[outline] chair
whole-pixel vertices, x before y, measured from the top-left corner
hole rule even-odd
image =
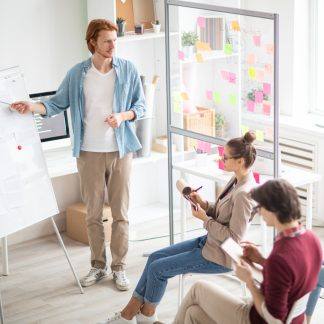
[[[287,318],[286,323],[286,324],[290,324],[294,318],[295,318],[304,313],[305,313],[310,293],[308,293],[302,297],[295,302],[292,307]]]
[[[184,296],[184,286],[185,282],[184,281],[187,276],[198,275],[207,275],[203,273],[189,273],[187,274],[179,275],[179,280],[178,299],[178,305],[179,307],[181,303]],[[236,279],[240,281],[242,292],[244,298],[247,298],[247,293],[246,284],[238,279]],[[211,274],[212,275],[226,275],[226,276],[230,275],[236,278],[234,272],[225,272],[227,273]]]

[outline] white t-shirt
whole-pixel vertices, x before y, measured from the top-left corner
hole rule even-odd
[[[85,76],[84,85],[84,97],[85,101],[84,122],[84,136],[81,150],[95,152],[114,152],[118,150],[114,129],[108,125],[108,123],[103,121],[113,112],[113,103],[116,74],[115,70],[111,69],[108,73],[104,74],[98,71],[93,64]]]

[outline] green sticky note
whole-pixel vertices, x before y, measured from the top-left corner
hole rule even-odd
[[[226,43],[224,49],[225,54],[230,55],[233,53],[233,49],[232,44],[228,43]]]
[[[216,104],[220,104],[221,102],[221,96],[220,92],[213,92],[213,99],[215,103]]]
[[[241,134],[244,135],[245,135],[245,132],[246,134],[249,130],[249,127],[244,125],[241,125]]]
[[[234,94],[230,94],[229,97],[229,103],[234,106],[235,105],[237,104],[237,96]]]
[[[259,141],[264,142],[264,132],[261,130],[256,130],[256,139]]]
[[[175,113],[181,113],[181,102],[177,101],[174,101],[173,104],[173,109]]]

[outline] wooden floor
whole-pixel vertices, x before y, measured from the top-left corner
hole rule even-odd
[[[10,276],[0,278],[0,286],[2,293],[6,323],[66,323],[70,324],[77,323],[96,323],[105,319],[108,313],[120,310],[131,295],[132,291],[124,292],[116,291],[110,277],[103,280],[96,285],[86,288],[84,296],[80,294],[66,260],[55,236],[51,236],[15,245],[9,248]],[[158,248],[168,245],[168,237],[147,241],[131,242],[130,247],[127,272],[134,288],[144,266],[146,259],[142,257],[142,253],[156,250]],[[177,311],[178,278],[170,280],[166,293],[158,310],[159,318],[169,324]],[[89,247],[71,240],[63,235],[66,246],[79,276],[86,274],[89,266]],[[195,276],[186,281],[187,288],[195,281],[201,278],[209,280],[221,285],[235,294],[241,294],[240,285],[236,280],[226,277],[205,276]],[[315,312],[313,323],[324,323],[324,300],[320,298]],[[154,236],[154,230],[141,226],[137,231],[137,236],[148,237]],[[252,226],[249,233],[249,238],[256,239],[260,236],[259,226]],[[315,232],[319,234],[324,244],[324,229],[314,228]],[[200,235],[202,231],[191,231],[188,236],[193,237]],[[155,229],[160,233],[159,226]]]

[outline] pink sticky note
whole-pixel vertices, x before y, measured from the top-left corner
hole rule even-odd
[[[263,92],[261,91],[256,91],[255,94],[255,103],[262,103],[263,99]]]
[[[270,94],[271,92],[271,85],[268,83],[263,83],[263,92],[266,94]]]
[[[221,73],[222,77],[224,80],[228,80],[229,78],[229,72],[227,71],[222,70]]]
[[[268,115],[269,116],[271,112],[271,107],[269,103],[263,103],[263,113],[264,115]]]
[[[260,182],[260,174],[257,172],[253,172],[253,175],[256,182],[258,185]]]
[[[253,37],[253,41],[254,45],[259,47],[261,42],[261,36],[259,35],[254,35]]]
[[[247,64],[252,65],[256,64],[255,63],[255,54],[253,53],[249,53],[247,56]]]
[[[229,72],[228,75],[228,81],[231,83],[236,83],[236,74],[234,73]]]
[[[219,169],[224,170],[225,169],[225,165],[223,160],[219,160],[218,163],[218,165]]]
[[[256,79],[261,82],[263,82],[264,78],[264,71],[262,70],[258,70],[260,69],[256,70]]]
[[[198,17],[197,19],[197,23],[200,28],[205,28],[206,26],[206,21],[205,17]]]
[[[218,146],[218,152],[219,156],[223,156],[224,154],[224,147],[222,146]]]
[[[251,112],[254,112],[255,106],[255,102],[251,101],[253,100],[248,100],[247,103],[247,110]]]
[[[274,45],[272,44],[267,44],[266,46],[266,50],[267,54],[273,54],[274,50]]]
[[[211,90],[207,90],[206,92],[206,96],[208,100],[212,100],[212,94],[213,94]]]
[[[178,56],[179,60],[184,60],[185,56],[183,52],[182,51],[178,51]]]
[[[211,151],[211,145],[210,143],[198,140],[197,144],[197,148],[203,152],[206,153],[210,153]]]

